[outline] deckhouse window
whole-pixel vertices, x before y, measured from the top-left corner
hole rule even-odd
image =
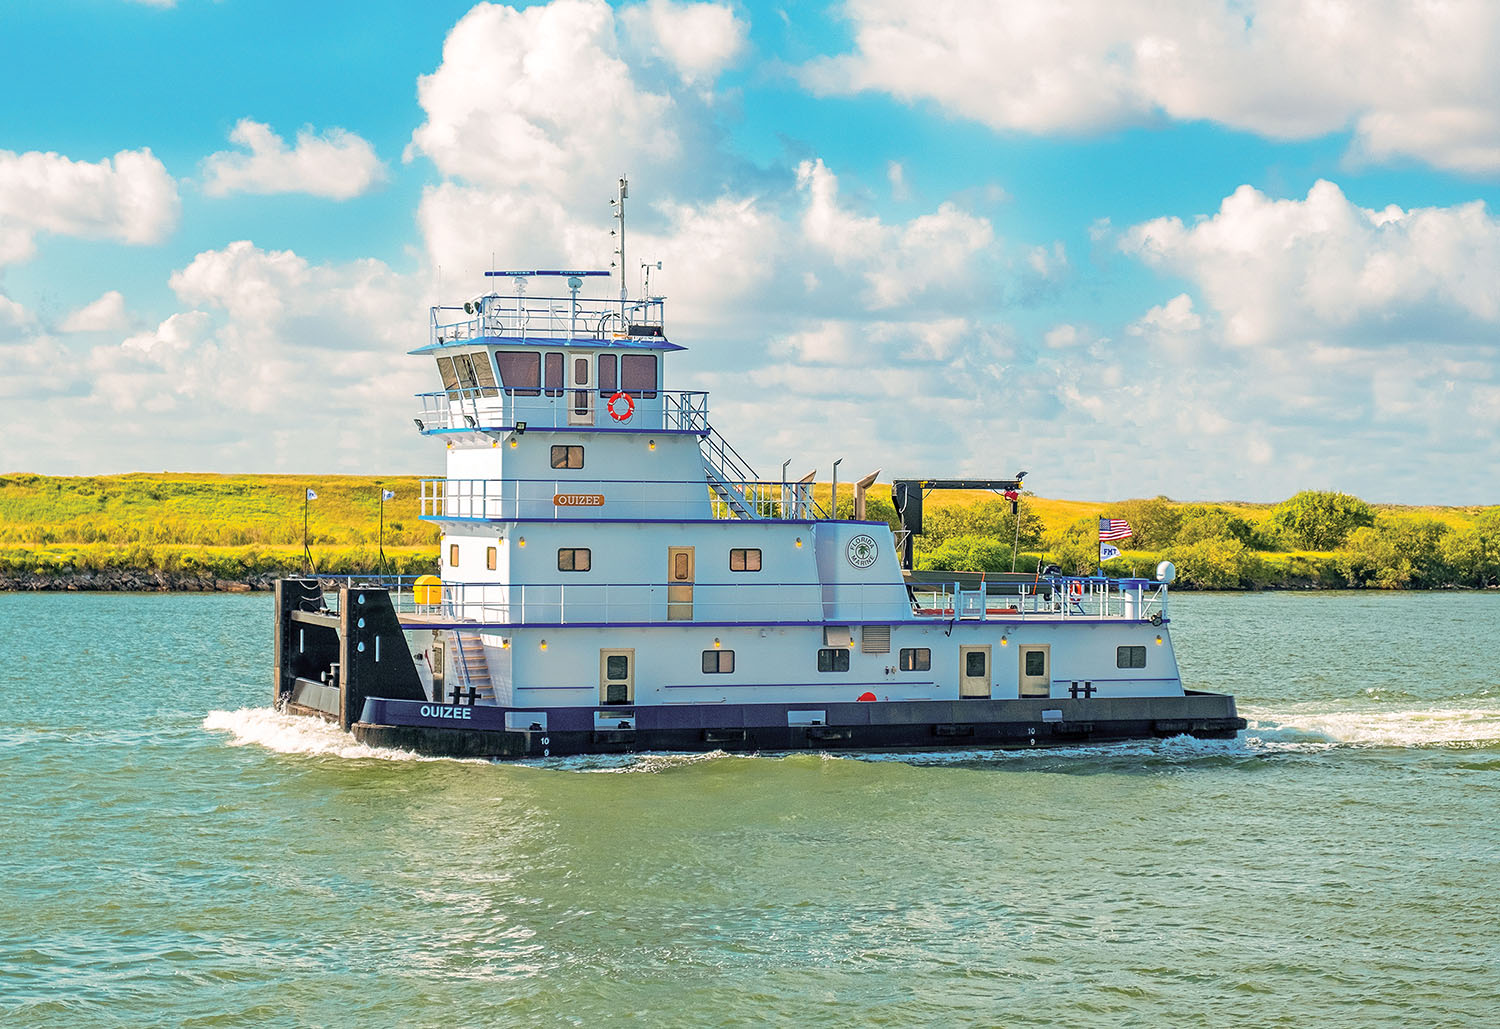
[[[561,396],[563,391],[564,379],[564,355],[560,353],[546,353],[544,361],[544,378],[545,394],[552,397]]]
[[[657,354],[627,354],[621,356],[621,389],[642,398],[655,398],[658,385],[657,368]]]
[[[540,355],[535,352],[512,352],[496,351],[495,358],[500,374],[502,385],[506,391],[515,395],[528,396],[538,396],[540,381]]]
[[[1118,646],[1117,651],[1117,668],[1146,668],[1146,648],[1142,646]]]
[[[492,571],[497,569],[497,556],[498,552],[496,547],[488,547],[486,556],[487,568]]]
[[[598,359],[598,373],[597,380],[600,393],[607,396],[616,392],[618,388],[618,357],[614,354],[599,354]]]
[[[931,667],[931,653],[930,648],[902,648],[899,653],[899,667],[901,671],[928,671]]]
[[[449,546],[449,564],[453,567],[457,567],[459,563],[459,547],[456,543]]]
[[[849,649],[833,648],[822,648],[818,652],[817,668],[819,672],[841,672],[848,671],[850,667],[850,653]]]
[[[751,572],[757,572],[761,570],[761,549],[730,549],[729,565],[730,571]]]
[[[584,448],[580,445],[553,445],[550,449],[550,460],[552,469],[580,469],[584,467]]]
[[[735,664],[734,650],[721,650],[706,650],[702,652],[702,671],[706,674],[733,673]]]
[[[591,566],[591,550],[587,548],[559,548],[557,558],[557,567],[559,571],[588,572]]]

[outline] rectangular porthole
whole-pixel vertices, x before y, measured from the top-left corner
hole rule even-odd
[[[850,653],[849,649],[833,648],[823,648],[818,651],[817,668],[818,672],[847,672],[850,667]]]
[[[457,567],[459,563],[459,547],[457,543],[450,544],[449,551],[449,565],[452,567]]]
[[[899,654],[899,667],[901,671],[928,671],[931,667],[931,648],[902,648]]]
[[[706,674],[733,673],[735,665],[734,650],[717,650],[706,650],[702,652],[702,671]]]
[[[591,569],[591,550],[587,548],[560,548],[558,552],[557,567],[559,571],[586,572]]]
[[[553,445],[550,449],[550,464],[552,469],[580,469],[584,467],[584,448],[580,445]]]
[[[1118,646],[1117,651],[1117,668],[1127,669],[1146,668],[1146,646]]]
[[[498,552],[496,547],[488,547],[486,557],[487,566],[488,570],[497,570],[497,556]]]
[[[729,567],[731,571],[748,572],[757,572],[761,570],[762,553],[760,549],[730,549]]]

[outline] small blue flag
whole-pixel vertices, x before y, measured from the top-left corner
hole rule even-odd
[[[306,500],[313,500],[318,499],[316,492],[311,488],[306,488]]]
[[[382,500],[390,500],[395,499],[395,494],[393,490],[382,489]]]

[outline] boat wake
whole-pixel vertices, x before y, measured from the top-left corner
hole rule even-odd
[[[1326,706],[1309,704],[1285,708],[1265,709],[1247,706],[1240,711],[1250,724],[1241,737],[1276,745],[1412,748],[1429,747],[1483,747],[1500,745],[1500,706],[1493,704],[1456,707],[1416,707],[1400,710],[1374,709],[1364,706],[1330,710]]]
[[[287,714],[268,707],[210,711],[201,723],[206,730],[231,734],[226,742],[231,746],[256,745],[277,753],[391,761],[427,761],[460,760],[431,757],[400,749],[373,747],[361,743],[335,725],[318,719]]]
[[[1483,748],[1500,747],[1500,705],[1413,708],[1402,710],[1336,709],[1310,704],[1273,708],[1245,707],[1240,710],[1250,726],[1232,740],[1204,740],[1188,737],[1028,749],[973,748],[865,753],[787,753],[729,754],[725,752],[592,755],[523,760],[513,764],[545,770],[587,773],[662,773],[705,762],[733,759],[765,759],[810,758],[935,765],[1015,762],[1130,759],[1173,764],[1216,758],[1240,759],[1313,754],[1344,749]],[[211,711],[202,722],[204,729],[227,733],[230,746],[256,745],[278,753],[386,761],[456,761],[489,764],[481,760],[431,757],[404,750],[367,746],[331,724],[315,719],[285,714],[270,708],[244,708],[233,711]]]

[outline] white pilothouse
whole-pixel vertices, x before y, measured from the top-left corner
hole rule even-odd
[[[814,500],[811,479],[772,482],[757,474],[711,425],[706,393],[668,389],[667,365],[686,349],[668,340],[661,297],[602,299],[580,295],[591,271],[488,272],[513,287],[431,312],[430,340],[412,353],[434,360],[442,390],[421,395],[415,428],[447,446],[446,475],[423,482],[420,517],[441,527],[440,576],[414,581],[359,577],[340,587],[332,605],[316,580],[285,580],[277,585],[276,698],[291,711],[333,718],[367,741],[434,752],[510,757],[635,750],[1027,746],[1184,733],[1220,738],[1244,727],[1229,696],[1184,691],[1171,643],[1166,582],[1057,576],[1013,577],[1005,582],[910,572],[910,532],[921,530],[921,496],[939,480],[897,481],[906,560],[888,523],[863,519],[867,478],[855,486],[855,518],[837,519]],[[525,284],[561,280],[569,287],[563,297],[532,296]],[[1016,490],[1020,477],[981,484]]]

